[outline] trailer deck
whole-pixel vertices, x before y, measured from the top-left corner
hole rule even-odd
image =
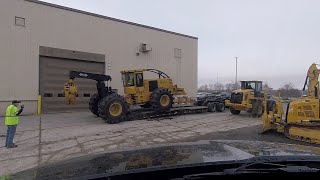
[[[207,106],[203,106],[185,105],[176,105],[171,108],[170,111],[166,112],[155,112],[155,111],[151,109],[141,108],[133,108],[129,110],[129,112],[127,120],[133,120],[146,119],[162,117],[174,116],[178,115],[193,114],[208,112],[208,108]]]

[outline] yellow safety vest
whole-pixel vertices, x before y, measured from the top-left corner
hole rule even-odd
[[[5,125],[17,125],[19,122],[19,117],[16,115],[18,111],[18,108],[17,107],[13,105],[9,105],[6,110]]]

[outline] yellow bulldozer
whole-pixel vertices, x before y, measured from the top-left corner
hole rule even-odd
[[[262,92],[262,81],[240,81],[241,89],[236,90],[231,93],[231,96],[230,100],[226,100],[225,102],[225,106],[229,106],[230,112],[235,115],[239,115],[241,111],[245,111],[249,113],[254,117],[260,117],[263,115],[264,109],[263,103],[264,97],[264,92]],[[271,99],[268,99],[267,102],[268,111],[273,110],[275,107],[275,101]]]
[[[73,104],[76,99],[78,90],[74,80],[76,78],[81,78],[95,80],[97,83],[97,93],[90,98],[89,104],[89,108],[92,113],[104,119],[108,123],[118,123],[126,119],[128,112],[128,107],[131,105],[138,105],[143,108],[147,108],[157,113],[169,111],[172,107],[174,96],[179,95],[186,95],[185,90],[174,85],[170,77],[162,71],[154,69],[141,69],[139,70],[135,70],[121,71],[124,90],[124,96],[121,96],[112,90],[111,86],[108,85],[112,78],[110,76],[102,74],[98,74],[76,71],[70,71],[68,82],[64,86],[65,99],[68,104]],[[152,79],[144,79],[144,72],[150,72],[156,74],[158,78]]]
[[[270,130],[275,130],[281,133],[284,133],[286,137],[296,140],[312,143],[320,144],[320,118],[319,85],[319,80],[318,80],[320,71],[317,67],[317,64],[312,64],[308,70],[307,75],[303,89],[304,92],[308,87],[308,94],[296,100],[289,102],[283,110],[283,108],[286,103],[282,102],[280,95],[276,103],[276,111],[267,113],[266,111],[262,116],[263,128],[263,132]],[[266,104],[266,99],[263,103]]]

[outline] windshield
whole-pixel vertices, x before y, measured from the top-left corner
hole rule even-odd
[[[241,88],[244,89],[255,89],[256,87],[256,83],[254,82],[241,82]]]
[[[135,85],[134,80],[134,73],[123,73],[122,75],[122,79],[123,85],[124,87],[133,86]]]
[[[320,1],[261,0],[257,1],[217,0],[187,1],[141,1],[119,0],[115,1],[61,0],[1,0],[0,11],[0,177],[35,168],[34,176],[49,176],[52,171],[59,175],[50,179],[69,179],[65,175],[93,173],[109,173],[154,167],[176,167],[180,165],[245,159],[252,157],[286,155],[296,157],[300,155],[320,156],[320,106],[319,97],[320,29]]]
[[[260,82],[252,82],[242,81],[241,84],[241,88],[244,89],[252,89],[259,92],[262,90],[262,83]]]

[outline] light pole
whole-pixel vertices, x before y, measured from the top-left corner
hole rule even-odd
[[[236,76],[235,83],[237,87],[237,63],[238,57],[234,57],[236,61]]]

